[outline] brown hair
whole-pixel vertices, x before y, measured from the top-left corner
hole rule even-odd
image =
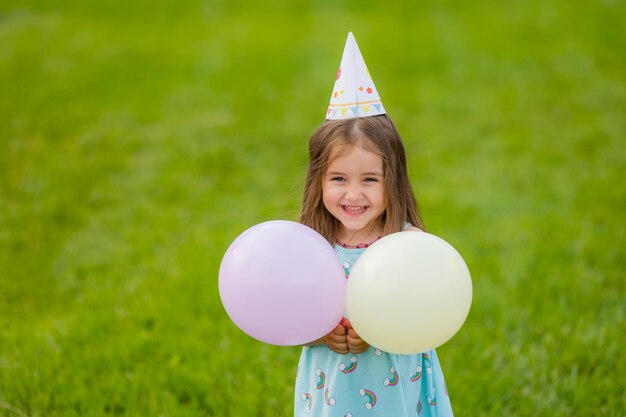
[[[322,181],[330,162],[331,153],[338,145],[359,146],[380,156],[383,162],[385,197],[385,209],[379,220],[385,235],[403,230],[406,221],[423,230],[423,223],[419,214],[416,200],[408,176],[405,150],[400,137],[390,118],[386,115],[327,121],[314,132],[309,141],[309,164],[299,222],[316,230],[331,243],[335,242],[340,225],[339,221],[324,206],[322,192]]]

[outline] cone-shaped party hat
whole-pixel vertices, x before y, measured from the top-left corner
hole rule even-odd
[[[352,33],[350,31],[346,42],[326,116],[327,120],[337,120],[386,114],[384,107]]]

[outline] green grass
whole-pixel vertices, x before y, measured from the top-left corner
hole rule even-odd
[[[353,30],[388,111],[403,135],[409,154],[411,175],[428,229],[452,243],[465,258],[472,273],[475,292],[471,314],[459,335],[438,350],[457,416],[622,416],[626,410],[624,370],[626,239],[626,141],[626,7],[618,1],[434,3],[294,2],[276,5],[229,2],[29,2],[20,0],[0,5],[0,416],[289,416],[298,349],[267,346],[244,335],[226,318],[217,293],[217,270],[226,247],[242,231],[265,220],[297,218],[306,161],[307,137],[322,120],[347,32]]]

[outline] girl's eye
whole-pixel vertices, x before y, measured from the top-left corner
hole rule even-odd
[[[342,182],[346,180],[342,177],[333,177],[332,176],[331,181]]]
[[[378,180],[376,178],[370,177],[368,177],[363,180],[366,182],[377,182]]]

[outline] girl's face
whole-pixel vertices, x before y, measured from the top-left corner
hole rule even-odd
[[[366,235],[359,234],[359,238],[365,238],[380,231],[377,222],[385,207],[383,162],[380,156],[365,149],[357,144],[353,146],[341,146],[331,152],[329,165],[322,182],[323,201],[326,208],[341,224],[338,237],[345,239],[352,237],[360,230]]]

